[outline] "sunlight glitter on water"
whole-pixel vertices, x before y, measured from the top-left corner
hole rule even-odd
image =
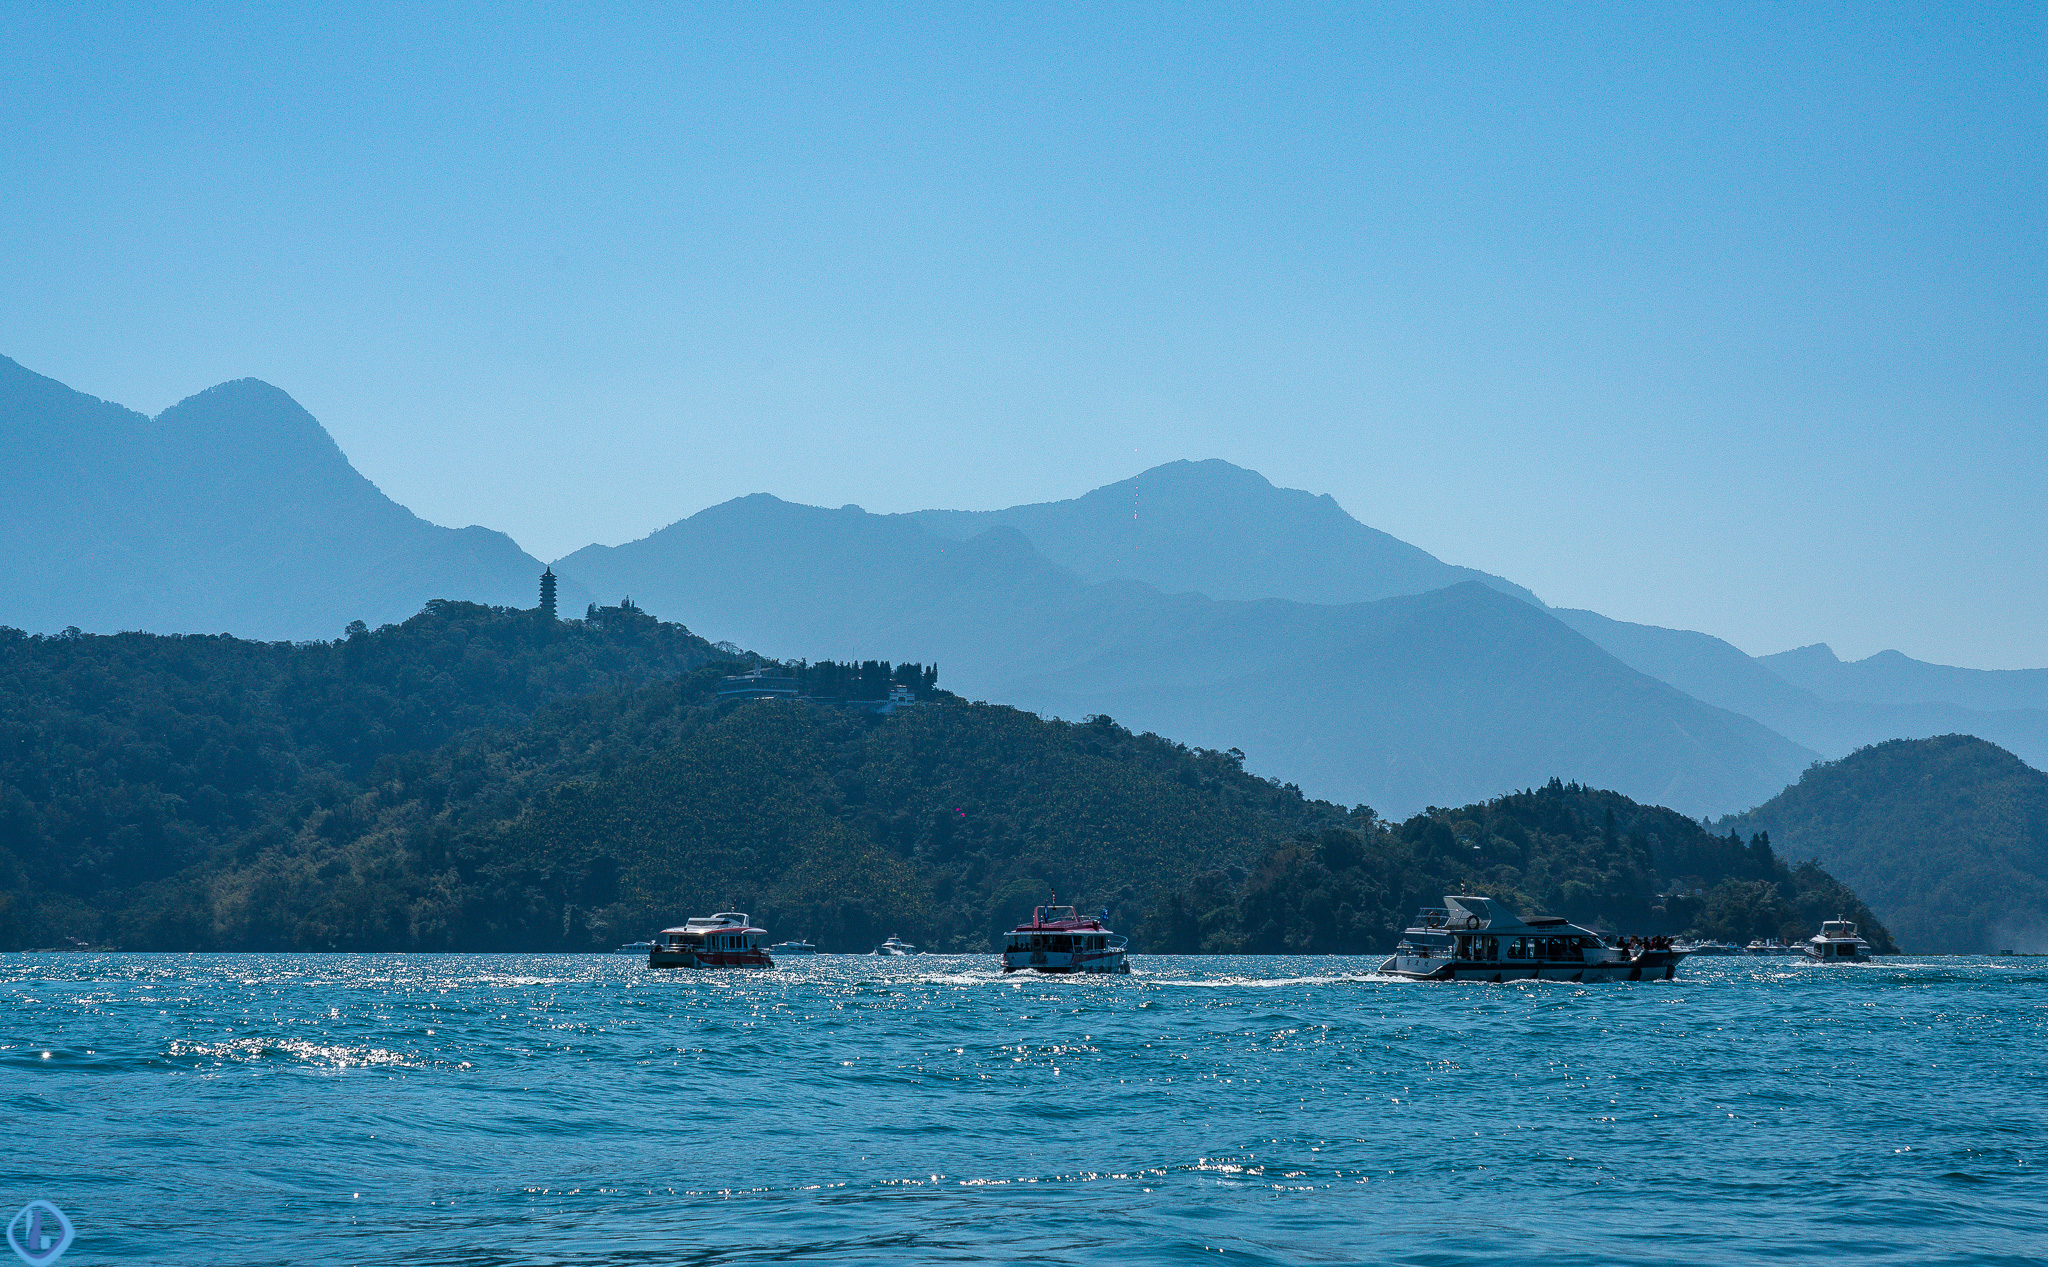
[[[0,1059],[15,1120],[36,1122],[35,1145],[0,1152],[8,1189],[46,1194],[80,1221],[79,1256],[185,1263],[177,1237],[197,1220],[212,1230],[207,1262],[788,1261],[1120,1261],[1399,1262],[1559,1261],[1924,1261],[1936,1242],[1954,1262],[2028,1256],[2045,1213],[2031,1150],[2048,1126],[2028,1074],[2048,1023],[2048,973],[1990,960],[1894,960],[1835,971],[1754,959],[1690,964],[1674,983],[1427,985],[1375,977],[1369,960],[1140,958],[1131,977],[1005,979],[992,957],[820,957],[770,972],[657,973],[624,956],[0,956]]]

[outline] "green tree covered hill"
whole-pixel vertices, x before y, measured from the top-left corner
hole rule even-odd
[[[692,913],[744,908],[779,936],[807,936],[828,949],[861,950],[893,932],[938,949],[982,949],[1054,891],[1161,949],[1382,950],[1416,905],[1477,884],[1529,908],[1604,915],[1634,931],[1788,932],[1832,881],[1812,868],[1789,872],[1763,843],[1714,839],[1680,815],[1565,785],[1393,825],[1244,772],[1238,753],[1195,749],[1097,717],[1077,724],[946,696],[924,665],[789,665],[818,694],[857,701],[904,683],[929,702],[888,715],[857,704],[718,700],[719,680],[749,664],[625,604],[565,623],[510,609],[437,602],[411,620],[329,643],[252,643],[224,637],[0,635],[0,946],[93,942],[162,949],[594,949],[637,938]],[[1704,897],[1654,898],[1688,884]]]
[[[2048,776],[1994,744],[1965,734],[1892,741],[1861,749],[1838,761],[1811,767],[1797,783],[1754,811],[1723,821],[1732,828],[1766,832],[1802,855],[1811,856],[1858,888],[1913,950],[1982,953],[2009,949],[2048,952]]]
[[[1884,953],[1897,948],[1855,895],[1812,862],[1788,867],[1761,832],[1749,839],[1711,834],[1695,821],[1667,809],[1640,805],[1619,794],[1552,780],[1547,786],[1456,809],[1430,809],[1398,824],[1369,821],[1285,842],[1247,873],[1207,872],[1163,900],[1146,932],[1150,940],[1170,950],[1222,952],[1368,953],[1388,949],[1421,906],[1435,906],[1445,894],[1472,893],[1497,897],[1525,913],[1547,913],[1625,933],[1680,934],[1743,942],[1756,938],[1803,939],[1839,911],[1860,920],[1874,947]]]

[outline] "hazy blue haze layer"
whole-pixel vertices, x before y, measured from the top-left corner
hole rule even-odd
[[[762,973],[654,974],[626,956],[11,956],[0,961],[6,1005],[0,1192],[10,1204],[47,1196],[75,1216],[81,1235],[68,1261],[150,1263],[1328,1262],[2038,1262],[2048,1199],[2036,1174],[2048,1111],[2035,1090],[2048,1003],[2048,964],[2032,959],[1911,959],[1829,970],[1781,960],[1692,961],[1675,983],[1625,986],[1426,986],[1375,980],[1362,959],[1143,959],[1128,979],[1001,979],[988,957],[824,958]]]

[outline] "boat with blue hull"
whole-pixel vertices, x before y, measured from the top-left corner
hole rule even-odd
[[[1425,908],[1380,969],[1381,973],[1418,980],[1499,982],[1525,979],[1585,982],[1670,980],[1688,952],[1654,945],[1636,948],[1609,941],[1558,916],[1520,917],[1495,899],[1482,896],[1447,896],[1443,907]]]

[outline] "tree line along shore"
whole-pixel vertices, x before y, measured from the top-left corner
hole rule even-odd
[[[1562,780],[1393,823],[1245,771],[1241,753],[1189,747],[1099,716],[1072,723],[948,695],[928,665],[791,665],[809,700],[721,700],[725,680],[763,663],[622,604],[567,622],[516,609],[437,601],[403,624],[351,628],[337,641],[266,643],[221,636],[0,632],[0,948],[93,944],[137,950],[564,951],[606,949],[696,912],[744,908],[764,927],[835,950],[865,949],[894,933],[937,951],[987,951],[1035,904],[1058,899],[1108,912],[1138,950],[1165,953],[1384,953],[1419,907],[1464,890],[1626,933],[1797,939],[1839,913],[1860,920],[1878,950],[1896,949],[1859,898],[1819,866],[1780,859],[1765,833],[1717,835],[1684,815]],[[891,713],[833,705],[903,685],[920,703]]]

